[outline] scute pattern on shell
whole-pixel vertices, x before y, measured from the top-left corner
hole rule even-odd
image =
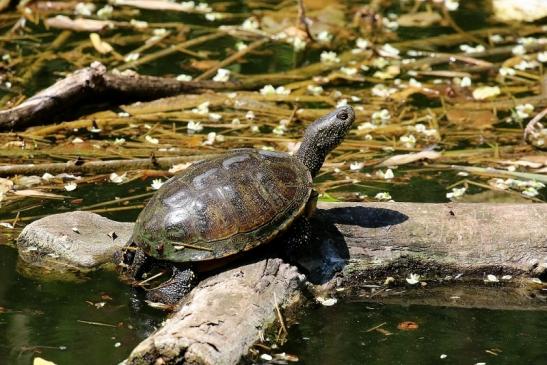
[[[303,211],[311,194],[312,179],[309,171],[299,160],[283,153],[249,149],[239,149],[213,159],[194,164],[182,173],[168,180],[152,198],[138,217],[132,240],[149,255],[158,259],[176,262],[189,262],[216,259],[236,254],[270,241],[281,231],[287,228]],[[195,247],[181,248],[185,244]]]

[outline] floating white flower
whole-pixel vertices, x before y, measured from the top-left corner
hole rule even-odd
[[[487,275],[487,276],[485,281],[492,282],[499,282],[499,279],[494,275],[491,274]]]
[[[161,186],[165,183],[160,179],[154,179],[152,182],[151,186],[153,190],[157,190],[161,188]]]
[[[421,276],[418,274],[411,273],[406,279],[407,283],[411,285],[419,284]]]
[[[541,64],[536,61],[532,61],[522,60],[521,62],[513,66],[515,69],[523,71],[529,69],[534,69],[539,67],[540,65]]]
[[[213,77],[213,81],[220,82],[226,82],[229,80],[231,72],[230,70],[222,68],[220,68],[217,70],[217,74]]]
[[[192,80],[192,76],[185,74],[181,74],[176,77],[177,82],[178,81],[190,81]]]
[[[363,123],[358,126],[358,130],[363,130],[374,129],[378,127],[374,124],[370,122],[367,122]]]
[[[391,195],[387,192],[380,192],[375,195],[375,199],[380,200],[390,200],[392,199]]]
[[[312,85],[308,85],[307,88],[307,90],[310,94],[315,95],[319,95],[325,90],[320,86]]]
[[[412,77],[409,81],[409,86],[413,87],[420,88],[423,86],[422,83],[413,78]]]
[[[485,51],[485,47],[482,45],[478,45],[474,47],[466,44],[463,44],[459,47],[461,51],[462,51],[469,54],[474,53],[478,53],[483,52]]]
[[[462,188],[454,188],[453,187],[452,192],[447,193],[446,196],[449,199],[455,199],[460,197],[464,195],[467,189],[464,187]]]
[[[506,76],[512,76],[516,74],[516,72],[513,68],[507,67],[501,67],[498,72],[499,72],[500,75],[505,77]]]
[[[212,10],[212,9],[207,3],[201,2],[200,2],[196,8],[196,11],[204,13],[211,12]]]
[[[173,165],[167,172],[174,173],[185,170],[186,169],[193,164],[191,163],[193,162],[189,162],[185,163],[182,163]]]
[[[470,78],[466,76],[461,79],[460,84],[461,87],[467,87],[471,86],[472,82]]]
[[[473,97],[477,100],[482,100],[496,96],[500,94],[501,92],[500,88],[497,86],[489,87],[491,86],[485,86],[477,88],[473,92]]]
[[[337,103],[336,107],[338,108],[348,105],[348,100],[346,99],[340,99]]]
[[[340,61],[339,57],[338,57],[336,52],[330,51],[323,51],[320,56],[320,59],[322,63],[330,64],[335,63],[339,63]]]
[[[357,74],[358,70],[356,68],[352,67],[343,67],[339,70],[343,73],[349,76],[353,76]]]
[[[114,140],[114,144],[117,145],[121,145],[125,143],[127,141],[123,138],[117,138]]]
[[[97,16],[102,19],[108,19],[112,16],[113,12],[113,8],[112,6],[107,4],[102,8],[97,11]]]
[[[459,7],[459,1],[457,0],[444,0],[444,4],[447,10],[452,11],[454,11],[458,9]]]
[[[131,115],[127,112],[119,112],[117,115],[122,118],[126,118],[130,116]]]
[[[517,118],[524,119],[530,117],[530,115],[533,111],[535,107],[531,104],[520,104],[515,107],[515,113],[517,117]]]
[[[74,9],[74,13],[77,15],[86,16],[91,16],[95,10],[96,8],[95,4],[91,3],[86,3],[81,2],[77,3]]]
[[[246,114],[245,117],[247,120],[251,120],[255,119],[255,113],[253,111],[249,110]]]
[[[294,37],[292,41],[292,44],[295,51],[299,51],[305,49],[307,44],[306,41],[305,41],[299,37]]]
[[[403,145],[404,147],[409,148],[413,148],[415,145],[417,141],[414,135],[410,134],[412,135],[405,135],[400,137],[400,141]]]
[[[182,9],[182,10],[187,11],[191,11],[195,9],[195,2],[193,1],[184,1],[180,4]]]
[[[208,116],[209,120],[214,121],[218,121],[222,119],[222,115],[219,113],[209,113]]]
[[[213,21],[215,21],[219,19],[222,19],[223,17],[221,13],[213,12],[214,13],[209,13],[205,14],[205,19],[212,22]]]
[[[378,51],[378,52],[381,56],[385,57],[398,58],[400,51],[396,48],[387,43],[386,42]]]
[[[118,174],[114,172],[110,174],[109,178],[111,182],[118,184],[120,184],[126,181],[127,179],[127,173],[121,174],[123,175],[118,175]]]
[[[500,43],[504,42],[504,37],[499,34],[494,34],[490,36],[489,39],[492,43]]]
[[[542,63],[546,63],[547,61],[547,51],[543,51],[545,52],[539,52],[537,55],[537,60]]]
[[[353,171],[357,171],[361,170],[364,166],[364,163],[362,162],[352,162],[350,165],[350,170]]]
[[[333,36],[332,34],[327,31],[322,31],[317,35],[316,39],[321,42],[329,42],[332,40]]]
[[[522,194],[525,196],[530,197],[534,197],[538,195],[539,193],[537,189],[533,187],[527,187],[526,189],[522,191]]]
[[[206,139],[203,143],[203,145],[213,145],[216,139],[217,134],[214,132],[209,132]]]
[[[356,41],[356,47],[362,50],[364,50],[368,48],[370,44],[370,43],[367,39],[359,38]]]
[[[46,172],[46,173],[43,174],[41,178],[43,180],[48,181],[53,178],[55,177],[51,174]]]
[[[84,142],[83,139],[82,139],[78,137],[77,137],[73,139],[72,142],[74,144],[79,144]]]
[[[138,60],[140,58],[140,54],[138,53],[129,53],[129,54],[125,56],[124,61],[127,62],[132,62]]]
[[[77,184],[74,182],[70,182],[64,185],[65,190],[71,192],[69,191],[73,191],[77,188]]]
[[[209,112],[209,107],[210,103],[209,100],[198,105],[197,108],[193,108],[192,111],[194,113],[201,115],[207,115]]]
[[[526,54],[526,48],[522,45],[518,45],[512,48],[512,53],[515,55],[522,55]]]
[[[335,298],[330,298],[316,297],[316,300],[321,304],[324,306],[332,306],[336,304],[337,303],[337,299]]]
[[[190,132],[198,132],[203,130],[203,126],[202,126],[201,122],[199,122],[189,121],[187,125],[187,130]]]
[[[158,144],[159,142],[159,140],[158,139],[153,137],[149,135],[147,135],[146,134],[145,139],[148,143],[154,144]]]
[[[249,31],[255,31],[259,29],[259,23],[257,19],[253,17],[249,18],[248,18],[241,24],[242,29]]]
[[[374,122],[379,122],[383,124],[388,123],[391,118],[391,116],[389,110],[385,109],[381,109],[380,111],[373,112],[371,117]]]
[[[390,96],[398,91],[396,88],[389,88],[387,87],[383,84],[376,84],[372,89],[371,91],[374,96],[385,98]]]
[[[160,37],[166,35],[168,33],[167,29],[163,28],[157,28],[153,30],[153,35],[157,37]]]
[[[235,45],[236,49],[239,51],[241,51],[249,47],[248,46],[248,45],[243,42],[237,42]]]
[[[148,28],[148,24],[146,21],[142,21],[134,19],[131,19],[130,24],[136,28],[139,29],[144,29]]]

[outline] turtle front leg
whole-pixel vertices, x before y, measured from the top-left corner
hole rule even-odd
[[[131,243],[125,247],[118,253],[114,256],[118,266],[118,270],[124,279],[134,282],[141,279],[142,276],[151,264],[151,259],[145,254],[143,250],[134,243]]]
[[[179,302],[185,295],[189,293],[196,283],[196,276],[193,270],[189,268],[179,268],[173,264],[171,267],[172,273],[171,278],[157,286],[146,290],[146,295],[147,299],[153,302],[158,302],[171,305]]]

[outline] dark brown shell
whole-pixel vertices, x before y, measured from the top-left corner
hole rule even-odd
[[[283,153],[249,149],[234,151],[216,158],[191,165],[188,169],[167,181],[151,199],[138,217],[132,239],[149,255],[158,259],[176,262],[189,262],[216,259],[234,255],[270,241],[280,232],[286,229],[303,211],[311,195],[312,179],[307,168],[296,158]]]

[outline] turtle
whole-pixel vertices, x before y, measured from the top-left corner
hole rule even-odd
[[[147,298],[151,301],[174,305],[187,294],[197,282],[197,273],[219,268],[251,250],[271,242],[283,242],[285,252],[289,258],[309,241],[310,228],[308,219],[315,207],[318,194],[313,191],[313,179],[320,169],[328,153],[341,143],[354,122],[355,116],[352,106],[342,106],[314,121],[305,131],[301,145],[294,155],[286,153],[259,149],[245,148],[232,150],[217,157],[197,162],[165,182],[148,202],[137,218],[131,238],[118,255],[119,267],[124,277],[135,283],[150,277],[151,269],[158,266],[171,272],[170,278],[154,288],[147,289]],[[284,240],[274,240],[282,235]]]

